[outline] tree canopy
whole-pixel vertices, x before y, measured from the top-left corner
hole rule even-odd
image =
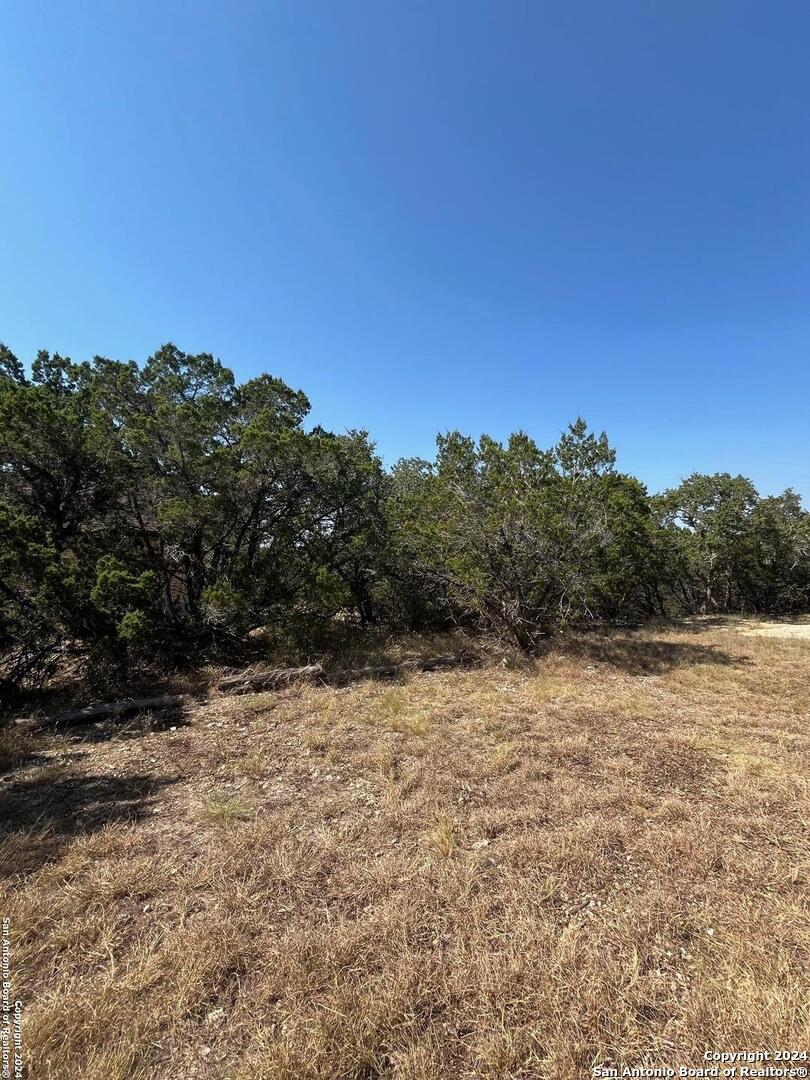
[[[793,491],[762,499],[747,478],[725,474],[690,476],[675,489],[651,496],[636,478],[619,472],[610,442],[577,419],[548,450],[520,431],[504,443],[451,432],[439,436],[434,461],[405,460],[386,471],[365,431],[336,434],[305,426],[310,406],[305,394],[266,374],[242,383],[211,354],[188,355],[168,343],[141,365],[100,358],[80,363],[41,351],[27,370],[9,350],[0,346],[0,678],[10,687],[43,680],[67,649],[84,661],[125,666],[136,657],[189,661],[232,652],[259,626],[308,635],[340,619],[412,629],[465,625],[497,632],[528,651],[560,626],[699,612],[792,612],[810,606],[810,517]]]

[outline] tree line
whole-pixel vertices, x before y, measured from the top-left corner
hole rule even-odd
[[[364,430],[339,434],[304,426],[310,405],[305,395],[266,373],[242,383],[210,354],[189,355],[167,344],[141,365],[102,358],[80,363],[41,351],[28,371],[7,348],[0,346],[0,685],[10,688],[41,683],[67,653],[86,664],[126,666],[135,660],[179,663],[235,655],[256,628],[310,645],[338,622],[422,631],[458,625],[495,632],[529,652],[559,627],[705,612],[792,612],[810,608],[810,517],[795,492],[761,498],[748,478],[726,474],[692,475],[676,488],[651,496],[638,479],[618,471],[609,441],[577,419],[549,450],[519,431],[504,444],[455,432],[438,436],[435,460],[407,459],[386,470]]]

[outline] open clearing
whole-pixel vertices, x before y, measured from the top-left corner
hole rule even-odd
[[[784,637],[804,639],[810,641],[810,619],[799,622],[765,622],[753,623],[745,628],[745,632],[770,637]]]
[[[150,1078],[421,1080],[500,1077],[578,1080],[600,1064],[700,1064],[704,1050],[805,1049],[810,1045],[808,878],[810,639],[751,635],[744,626],[705,625],[581,639],[529,668],[499,667],[416,676],[396,685],[367,682],[341,689],[309,686],[238,698],[212,697],[162,730],[147,722],[37,738],[8,753],[0,794],[2,909],[11,918],[13,994],[24,1002],[24,1033],[32,1078],[103,1080]]]

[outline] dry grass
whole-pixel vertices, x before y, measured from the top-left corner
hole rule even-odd
[[[24,1000],[24,1033],[32,1078],[96,1080],[191,1077],[216,1080],[535,1078],[575,1080],[608,1063],[700,1065],[703,1050],[806,1048],[808,1044],[808,868],[810,641],[746,635],[744,626],[697,626],[581,640],[525,670],[502,667],[415,677],[398,686],[364,683],[342,689],[309,687],[244,698],[212,698],[168,731],[136,727],[38,739],[35,746],[2,748],[6,770],[0,792],[2,911],[12,919],[13,994]]]

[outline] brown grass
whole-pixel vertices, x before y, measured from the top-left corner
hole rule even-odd
[[[525,669],[503,666],[414,677],[395,686],[366,682],[342,689],[307,687],[235,699],[213,697],[163,731],[148,725],[92,729],[13,747],[6,737],[0,811],[3,913],[11,917],[13,994],[24,1002],[24,1035],[31,1077],[76,1080],[323,1078],[329,1080],[588,1077],[596,1065],[701,1065],[703,1051],[808,1047],[808,867],[810,642],[744,634],[744,627],[699,626],[579,640]]]

